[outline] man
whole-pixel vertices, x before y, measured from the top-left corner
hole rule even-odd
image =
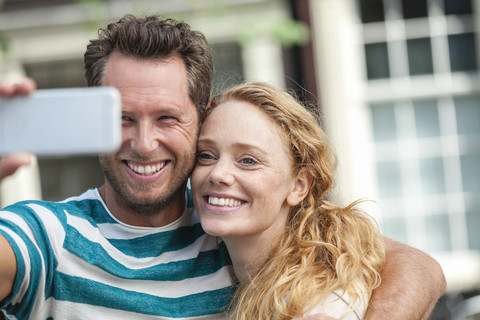
[[[116,153],[99,155],[106,180],[103,186],[59,203],[33,201],[20,203],[3,209],[0,214],[0,307],[7,315],[21,319],[72,318],[111,319],[222,319],[233,289],[232,272],[224,244],[204,233],[185,194],[187,181],[195,162],[195,147],[200,118],[209,101],[213,76],[213,63],[206,40],[202,34],[191,30],[187,24],[155,17],[140,18],[125,16],[121,20],[102,29],[98,39],[90,41],[85,54],[86,77],[90,86],[112,86],[118,88],[122,97],[122,145]],[[426,319],[436,300],[445,291],[443,274],[434,260],[417,250],[387,241],[389,248],[384,280],[389,286],[380,287],[369,311],[369,319]],[[11,95],[34,90],[26,83],[15,86],[0,86],[0,94]],[[410,273],[411,266],[428,270],[429,278],[420,273]],[[403,288],[421,286],[424,291],[397,293]],[[415,256],[415,260],[404,260],[403,254]]]

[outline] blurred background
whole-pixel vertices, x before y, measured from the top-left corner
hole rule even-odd
[[[26,75],[34,78],[40,88],[84,87],[83,54],[89,39],[95,38],[99,27],[126,14],[158,14],[183,20],[205,33],[213,50],[216,71],[215,90],[220,90],[244,80],[262,80],[294,91],[306,103],[320,109],[324,127],[331,138],[340,160],[335,195],[336,200],[345,204],[361,197],[374,200],[367,209],[380,221],[384,235],[426,251],[440,262],[447,278],[448,290],[435,309],[430,319],[480,319],[480,117],[479,48],[480,0],[141,0],[0,0],[0,81],[14,81]],[[95,155],[69,158],[39,158],[36,164],[3,181],[0,190],[1,206],[23,199],[61,200],[102,184],[103,178]]]

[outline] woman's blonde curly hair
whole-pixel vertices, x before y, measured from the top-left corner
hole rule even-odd
[[[285,231],[280,237],[278,244],[258,269],[238,285],[235,296],[229,309],[229,319],[239,320],[264,319],[289,319],[302,316],[307,313],[329,294],[339,289],[347,294],[353,309],[369,301],[372,291],[380,282],[380,272],[385,260],[383,241],[377,225],[372,218],[356,207],[357,201],[346,207],[337,206],[327,201],[328,192],[333,183],[336,164],[336,158],[329,145],[326,135],[321,128],[318,117],[301,104],[295,97],[288,93],[262,82],[254,82],[239,85],[214,98],[207,114],[218,105],[227,101],[240,101],[249,103],[261,109],[277,124],[290,146],[294,174],[298,174],[301,170],[306,170],[312,178],[313,182],[305,199],[290,210]]]

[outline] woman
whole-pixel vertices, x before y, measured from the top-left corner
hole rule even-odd
[[[316,117],[289,94],[263,83],[250,83],[234,87],[214,99],[204,120],[198,142],[197,164],[192,176],[192,187],[195,205],[203,227],[207,233],[221,237],[227,246],[239,284],[236,295],[229,312],[232,319],[288,319],[315,314],[324,314],[341,319],[362,319],[372,291],[380,282],[379,272],[384,262],[383,240],[373,220],[355,207],[357,202],[343,208],[326,201],[327,193],[332,185],[335,158]]]

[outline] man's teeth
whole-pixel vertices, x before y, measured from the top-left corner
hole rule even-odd
[[[220,206],[224,206],[233,207],[241,205],[241,201],[235,200],[236,199],[226,198],[208,197],[208,203],[213,205]]]
[[[128,162],[128,167],[135,172],[139,174],[146,175],[151,175],[159,171],[164,167],[165,163],[164,161],[162,164],[152,165],[140,166],[142,165],[134,165]]]

